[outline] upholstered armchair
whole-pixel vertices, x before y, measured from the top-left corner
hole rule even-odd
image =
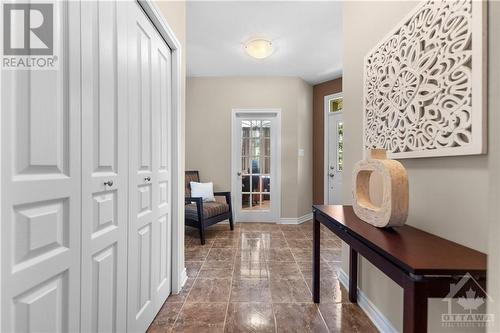
[[[185,171],[185,224],[199,229],[201,244],[205,245],[205,229],[209,226],[228,219],[230,225],[230,229],[234,230],[233,222],[231,200],[231,196],[230,192],[214,192],[214,197],[225,197],[225,202],[220,201],[218,200],[214,202],[203,202],[202,197],[191,197],[191,193],[190,182],[200,182],[199,173],[198,171]]]

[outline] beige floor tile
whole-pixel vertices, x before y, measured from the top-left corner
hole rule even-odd
[[[319,306],[320,311],[331,333],[351,332],[356,333],[372,333],[379,332],[359,307],[357,304],[335,304],[321,303]]]
[[[231,278],[233,274],[233,273],[232,269],[224,268],[219,268],[203,267],[200,271],[198,275],[198,278]]]
[[[296,231],[283,231],[283,233],[285,237],[287,240],[292,239],[312,239],[312,232]]]
[[[227,303],[186,303],[179,314],[174,326],[173,332],[180,333],[214,333],[223,332],[225,316],[227,307]]]
[[[338,279],[331,277],[333,278],[321,278],[320,287],[320,299],[321,303],[345,303],[349,302],[348,297],[348,291],[343,287]],[[306,279],[306,282],[312,293],[312,279]]]
[[[312,249],[310,248],[291,248],[294,258],[297,262],[300,261],[312,261]]]
[[[230,333],[250,332],[255,333],[272,333],[276,332],[275,327],[274,312],[270,303],[229,303],[225,327],[225,332]]]
[[[271,278],[275,279],[290,278],[294,278],[298,279],[302,278],[301,271],[300,273],[299,266],[294,262],[269,262],[268,265]]]
[[[186,261],[185,265],[188,278],[194,278],[197,276],[200,269],[203,263],[203,261]]]
[[[234,269],[234,278],[268,278],[269,276],[268,264],[264,261],[241,261],[237,258]]]
[[[210,251],[207,256],[206,261],[230,261],[234,260],[234,257],[236,253],[236,250],[232,248],[211,248]]]
[[[290,262],[294,262],[295,260],[289,248],[272,248],[267,251],[267,254],[266,259],[269,261]]]
[[[194,283],[195,279],[193,278],[188,278],[180,293],[179,293],[175,295],[170,295],[167,299],[167,303],[171,302],[174,303],[181,303],[185,302],[190,291]]]
[[[288,245],[291,249],[292,248],[309,249],[312,250],[312,240],[308,239],[288,239]]]
[[[335,269],[330,266],[330,263],[322,262],[320,262],[320,275],[321,279],[326,278],[330,279],[331,278],[338,278],[338,270]],[[312,267],[312,263],[309,259],[309,261],[302,262],[298,261],[297,263],[305,279],[312,279],[312,274],[313,270]]]
[[[182,307],[183,303],[170,303],[168,302],[163,305],[150,327],[148,328],[147,333],[160,333],[169,332],[174,325],[176,319]]]
[[[187,299],[187,302],[227,302],[229,299],[230,290],[231,286],[231,278],[197,278],[191,290]]]
[[[239,243],[239,239],[237,238],[216,238],[213,243],[212,246],[214,248],[234,248],[238,247]]]
[[[230,302],[264,302],[271,303],[271,295],[269,283],[269,279],[259,279],[251,278],[249,279],[233,279],[230,300]]]
[[[275,279],[271,278],[270,283],[272,299],[273,303],[290,303],[301,302],[308,303],[312,302],[312,295],[308,287],[305,282],[302,278],[297,279],[295,278]]]
[[[187,283],[178,295],[171,295],[151,325],[148,332],[191,332],[195,333],[212,332],[275,332],[327,332],[326,325],[320,315],[319,309],[312,301],[311,289],[312,269],[312,222],[307,222],[300,225],[281,225],[260,223],[248,224],[235,224],[235,231],[230,231],[228,225],[216,225],[207,229],[207,242],[203,247],[200,243],[198,229],[186,228],[185,247],[186,266],[188,277]],[[374,327],[365,314],[355,305],[348,302],[347,292],[338,281],[340,265],[341,241],[333,233],[321,227],[321,313],[330,320],[326,323],[332,332],[372,332]]]
[[[188,261],[204,261],[206,258],[211,248],[205,245],[205,247],[201,247],[187,248],[185,250],[185,260]]]
[[[273,308],[276,316],[277,332],[300,333],[312,332],[317,333],[323,332],[327,333],[328,329],[316,305],[314,304],[273,304]]]
[[[325,249],[321,248],[320,253],[321,253],[321,257],[324,261],[331,262],[340,262],[341,260],[341,249],[339,248],[327,248]]]

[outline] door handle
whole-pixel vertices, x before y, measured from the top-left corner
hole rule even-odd
[[[104,182],[104,185],[107,186],[111,187],[113,185],[113,181],[111,180]]]
[[[243,174],[241,172],[237,172],[237,175],[240,176]]]
[[[333,178],[334,177],[334,173],[329,173],[329,176]]]
[[[147,176],[149,177],[145,177],[144,180],[146,182],[147,182],[151,181],[151,177]]]

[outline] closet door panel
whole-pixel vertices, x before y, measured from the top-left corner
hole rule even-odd
[[[129,245],[128,268],[129,275],[128,290],[128,330],[133,331],[145,331],[153,319],[157,312],[155,301],[155,282],[157,266],[156,254],[157,250],[157,224],[158,212],[156,203],[158,199],[157,172],[158,157],[156,153],[156,138],[158,134],[157,126],[158,120],[157,111],[153,105],[153,73],[156,69],[154,63],[153,48],[156,31],[136,2],[127,3],[129,9],[128,36],[129,103],[130,107],[129,148],[129,216]]]
[[[171,184],[170,158],[171,104],[171,52],[159,35],[157,36],[154,51],[154,55],[157,61],[155,63],[156,68],[154,78],[155,86],[153,97],[155,110],[158,110],[158,121],[156,124],[158,132],[156,156],[158,156],[158,170],[157,174],[158,198],[156,202],[158,211],[158,233],[156,234],[158,246],[158,255],[156,259],[158,269],[156,283],[156,288],[157,304],[160,305],[166,300],[171,291],[171,226],[170,203]]]
[[[81,24],[82,42],[82,217],[82,291],[81,328],[83,332],[122,332],[126,330],[127,237],[128,159],[128,122],[126,74],[126,32],[122,29],[126,21],[124,4],[114,1],[81,1],[82,20]]]
[[[81,180],[80,153],[80,72],[79,44],[80,17],[78,4],[71,2],[54,2],[54,49],[58,51],[58,70],[4,70],[1,75],[1,151],[2,157],[0,197],[2,201],[0,232],[1,256],[1,304],[2,318],[0,332],[66,332],[79,330],[80,297],[80,233],[81,211],[80,184]]]

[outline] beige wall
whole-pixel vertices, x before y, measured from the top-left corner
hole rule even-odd
[[[490,176],[489,224],[488,261],[488,293],[492,300],[489,304],[488,313],[493,313],[496,319],[493,326],[488,330],[491,332],[500,332],[500,241],[500,163],[500,131],[499,127],[500,121],[500,100],[499,96],[500,88],[500,6],[500,2],[495,2],[491,1],[488,6],[489,14],[488,42],[489,40],[488,63],[488,86],[489,95],[488,99],[489,135],[489,156],[488,160],[489,164]]]
[[[408,171],[410,186],[410,209],[408,224],[483,252],[488,252],[489,208],[489,185],[498,163],[493,165],[498,158],[498,139],[492,140],[498,130],[498,116],[494,115],[498,108],[498,101],[490,101],[489,155],[474,156],[410,159],[400,160]],[[356,2],[344,2],[343,13],[343,33],[349,38],[344,38],[344,64],[343,81],[344,103],[345,139],[345,174],[343,188],[343,197],[346,204],[351,202],[351,184],[350,171],[355,163],[362,158],[362,112],[363,80],[363,56],[382,38],[410,11],[415,7],[416,2],[386,2],[380,1]],[[396,329],[402,330],[402,289],[363,259],[360,271],[360,287],[370,299],[387,317]],[[433,300],[430,305],[429,314],[430,318],[429,329],[442,331],[437,314],[442,312],[436,308],[442,305],[440,300]],[[498,59],[498,34],[490,25],[490,59]],[[492,91],[493,87],[498,88],[498,64],[494,64],[497,75],[490,75],[490,96],[498,99],[498,91]],[[498,12],[499,3],[490,3],[490,22],[500,19]],[[343,268],[347,273],[347,248],[343,247]],[[496,41],[491,35],[496,34]],[[492,123],[493,117],[497,122]]]
[[[281,218],[296,218],[311,212],[312,198],[312,87],[299,78],[281,77],[220,77],[218,78],[187,78],[186,130],[186,169],[200,170],[200,177],[205,181],[209,180],[214,182],[215,190],[231,190],[231,112],[233,108],[282,108],[281,190]],[[305,153],[304,157],[298,157],[298,148],[303,148]]]
[[[299,217],[311,212],[312,199],[313,193],[313,148],[312,144],[313,138],[313,115],[312,110],[313,100],[313,88],[303,80],[300,80],[299,91],[303,92],[297,95],[298,100],[297,111],[297,121],[298,145],[298,149],[304,149],[304,156],[298,156],[297,191],[297,216]]]
[[[185,152],[185,121],[186,99],[186,2],[178,0],[174,1],[156,0],[155,2],[161,13],[164,17],[180,43],[182,48],[181,79],[181,148],[182,156]],[[185,158],[181,160],[184,162]]]

